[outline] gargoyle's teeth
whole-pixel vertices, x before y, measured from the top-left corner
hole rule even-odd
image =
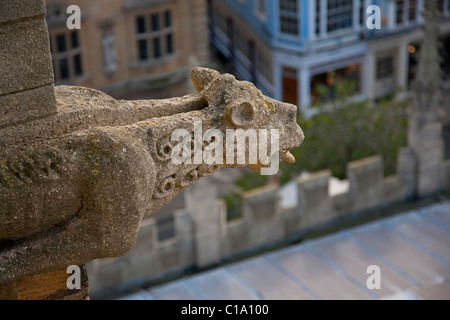
[[[291,163],[291,164],[296,162],[295,158],[290,152],[286,152],[282,157],[282,160],[286,162],[287,163]]]

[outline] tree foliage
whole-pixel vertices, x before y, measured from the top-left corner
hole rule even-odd
[[[324,169],[331,169],[334,176],[343,179],[346,175],[346,166],[348,162],[375,155],[382,155],[385,166],[385,175],[395,174],[397,156],[399,149],[406,145],[407,118],[406,113],[407,103],[395,99],[395,97],[390,97],[376,103],[371,103],[367,100],[361,101],[353,100],[348,98],[349,94],[353,90],[352,85],[345,82],[334,87],[333,99],[328,99],[326,104],[322,106],[317,114],[310,119],[299,116],[298,122],[304,131],[306,138],[302,145],[292,151],[297,163],[293,165],[282,164],[282,182],[287,182],[292,176],[304,171],[312,172]]]

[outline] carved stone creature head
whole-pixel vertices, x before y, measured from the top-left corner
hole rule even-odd
[[[194,68],[191,74],[192,80],[195,87],[208,106],[207,108],[212,117],[222,124],[222,129],[241,129],[245,130],[252,129],[256,130],[265,129],[269,132],[268,135],[270,141],[270,133],[273,128],[279,131],[279,159],[291,163],[295,162],[295,157],[288,151],[300,145],[304,139],[304,134],[296,121],[297,111],[297,107],[291,104],[280,102],[266,96],[251,83],[246,81],[238,81],[234,76],[227,74],[222,75],[218,72],[210,69],[202,68]],[[253,169],[258,169],[267,165],[258,162],[255,166],[247,163],[247,166]],[[269,155],[273,155],[276,150],[271,150]]]

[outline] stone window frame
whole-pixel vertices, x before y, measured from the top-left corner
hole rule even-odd
[[[80,30],[76,29],[71,30],[65,28],[61,29],[54,29],[56,30],[49,29],[50,46],[53,66],[55,83],[59,84],[62,83],[69,83],[84,76],[86,72],[85,66],[83,62],[83,52],[81,44],[81,34]],[[62,62],[66,59],[66,68],[67,76],[63,76]],[[63,39],[65,48],[59,48],[60,40],[57,39]]]
[[[376,80],[380,81],[388,79],[393,78],[394,74],[394,59],[392,55],[383,55],[385,56],[381,56],[376,59]]]
[[[140,64],[146,64],[160,61],[176,55],[177,49],[175,38],[175,27],[174,10],[167,7],[144,11],[146,12],[135,13],[133,16],[133,33],[136,50],[135,60]],[[140,24],[138,21],[143,18],[144,24],[144,30],[140,31]],[[141,46],[145,44],[146,56],[141,54]],[[155,30],[155,22],[158,26]],[[154,20],[158,16],[157,21]]]
[[[330,37],[347,33],[349,31],[365,27],[365,0],[315,0],[313,9],[314,17],[310,17],[310,19],[314,19],[314,24],[313,35],[318,39]],[[355,11],[357,7],[359,7],[358,11]],[[329,7],[333,5],[333,9]],[[331,26],[334,22],[335,26]],[[348,23],[342,23],[346,21]]]
[[[300,27],[300,22],[299,18],[300,4],[298,0],[279,0],[279,32],[284,36],[295,38],[299,38],[301,34]],[[287,9],[282,9],[284,2]],[[289,30],[293,24],[294,28],[290,32]],[[292,3],[296,3],[295,7],[296,8],[292,7]],[[295,32],[292,31],[295,29]]]
[[[353,0],[328,0],[326,10],[326,20],[327,18],[326,27],[326,31],[328,35],[334,32],[338,32],[344,30],[353,29],[353,16],[354,12]],[[350,23],[347,25],[339,25],[346,21]],[[333,28],[330,27],[334,24],[337,26]],[[331,4],[335,5],[330,9]]]

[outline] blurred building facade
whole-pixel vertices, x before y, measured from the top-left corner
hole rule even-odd
[[[207,8],[204,0],[93,0],[46,0],[47,8],[46,18],[49,30],[56,85],[70,84],[95,88],[106,92],[117,98],[162,98],[186,94],[188,90],[189,67],[193,64],[204,65],[209,62],[209,54],[207,32]],[[77,5],[81,10],[81,29],[68,30],[65,22],[72,15],[66,11],[70,5]]]
[[[320,95],[317,89],[317,85],[333,86],[334,79],[343,77],[355,80],[357,95],[366,98],[377,99],[385,96],[400,88],[407,89],[414,77],[417,58],[423,33],[420,27],[424,22],[421,14],[426,0],[277,0],[273,1],[261,0],[208,0],[210,40],[216,52],[228,61],[240,78],[254,82],[264,93],[278,99],[297,104],[303,111],[307,111],[309,106],[318,101]],[[437,4],[441,12],[440,23],[440,35],[442,43],[442,61],[445,80],[450,81],[450,0],[438,0]],[[365,12],[371,4],[379,6],[381,10],[381,30],[369,30],[366,24],[368,18],[373,14]]]

